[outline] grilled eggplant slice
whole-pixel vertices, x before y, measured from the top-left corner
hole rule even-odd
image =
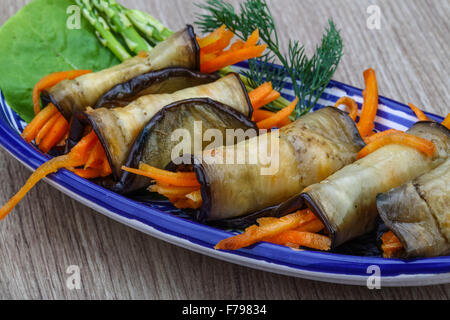
[[[377,196],[377,207],[380,215],[387,227],[391,229],[400,240],[403,245],[403,258],[432,257],[450,254],[450,159],[447,159],[444,163],[430,172],[423,175],[415,180],[388,192]]]
[[[186,88],[193,87],[219,80],[219,76],[215,74],[206,74],[192,71],[185,68],[169,68],[161,70],[149,72],[138,76],[126,82],[117,85],[101,97],[94,108],[109,108],[124,107],[140,97],[151,94],[172,93]]]
[[[179,157],[186,153],[196,153],[194,148],[198,148],[197,152],[201,152],[207,148],[212,148],[211,144],[235,144],[235,130],[257,135],[258,131],[255,123],[251,121],[241,113],[223,104],[208,98],[198,98],[180,101],[167,106],[156,114],[145,127],[134,143],[125,166],[132,168],[138,168],[140,162],[163,169],[175,158]],[[147,187],[150,179],[123,171],[120,181],[111,189],[120,193],[129,193]],[[214,141],[203,140],[204,134],[209,132],[214,134]],[[172,133],[183,133],[182,137],[176,136],[172,137]],[[173,150],[178,150],[178,154],[172,154]]]
[[[144,58],[138,56],[125,61],[117,66],[94,73],[84,75],[74,80],[65,80],[54,86],[41,94],[41,98],[44,104],[53,103],[68,120],[76,112],[83,112],[87,106],[95,106],[100,97],[116,85],[127,81],[139,75],[149,72],[171,67],[181,67],[193,70],[199,70],[199,47],[192,26],[187,26],[185,29],[172,35],[169,39],[159,44],[149,52],[148,56]]]
[[[143,96],[123,108],[108,109],[104,108],[87,110],[85,116],[96,132],[105,150],[111,165],[114,177],[117,182],[121,176],[121,166],[125,164],[131,149],[136,139],[145,126],[161,109],[175,102],[195,98],[209,98],[226,105],[242,113],[246,117],[250,119],[252,115],[252,107],[245,87],[241,81],[239,75],[232,73],[212,83],[200,86],[184,89],[171,94],[159,94]]]
[[[252,138],[232,146],[226,146],[207,151],[200,160],[194,157],[190,168],[195,171],[202,186],[201,190],[203,205],[195,214],[195,219],[202,222],[213,222],[223,225],[233,225],[231,218],[247,223],[253,219],[241,219],[250,214],[254,217],[260,217],[259,211],[279,204],[302,191],[305,187],[322,180],[346,165],[356,160],[357,154],[364,144],[354,123],[348,115],[332,106],[301,117],[293,123],[279,130]],[[228,160],[230,156],[234,159],[235,155],[243,160],[232,165]],[[234,225],[240,225],[238,221]]]
[[[333,248],[349,240],[367,233],[374,229],[377,215],[376,196],[380,193],[386,192],[407,182],[440,165],[448,156],[450,145],[450,131],[440,124],[431,122],[419,122],[410,129],[408,133],[433,141],[437,150],[433,157],[428,157],[413,148],[401,145],[388,145],[360,160],[342,169],[320,183],[312,185],[305,189],[300,197],[324,223],[333,240]]]

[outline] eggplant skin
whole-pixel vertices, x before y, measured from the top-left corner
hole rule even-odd
[[[213,82],[219,79],[218,74],[208,74],[192,71],[188,69],[174,67],[156,71],[149,72],[138,76],[126,82],[117,85],[102,96],[96,104],[95,108],[108,108],[125,107],[133,101],[142,96],[153,94],[172,93],[190,87],[197,86]]]
[[[94,109],[90,108],[84,113],[102,143],[111,165],[114,178],[117,182],[121,175],[121,168],[125,163],[136,139],[149,121],[163,108],[173,103],[187,99],[198,98],[209,98],[226,105],[244,114],[250,120],[253,110],[247,92],[238,74],[232,73],[212,83],[207,84],[178,91],[171,94],[157,94],[144,96],[139,98],[123,108],[108,109],[104,108]]]
[[[304,116],[293,123],[277,131],[273,131],[263,136],[254,137],[233,146],[226,146],[214,149],[213,154],[225,156],[228,154],[255,155],[261,160],[261,155],[267,154],[267,150],[275,150],[279,156],[278,168],[271,172],[264,172],[269,166],[260,161],[247,163],[230,164],[210,163],[204,159],[195,161],[193,169],[197,174],[202,186],[203,205],[195,214],[195,220],[220,225],[242,225],[250,222],[259,217],[270,215],[275,212],[275,207],[292,197],[299,194],[308,185],[320,181],[347,164],[356,160],[356,155],[364,144],[353,121],[343,112],[332,107],[328,107]],[[266,138],[270,147],[266,148],[260,142],[261,137]]]
[[[202,122],[202,137],[206,130],[212,129],[219,130],[225,140],[225,144],[229,141],[234,144],[234,140],[226,140],[228,129],[242,129],[244,132],[250,129],[257,133],[257,128],[256,124],[241,113],[230,107],[221,103],[208,98],[195,98],[175,102],[165,107],[160,111],[149,121],[135,141],[127,160],[125,166],[133,168],[138,168],[140,162],[157,168],[164,169],[172,161],[172,151],[176,146],[180,144],[180,141],[172,141],[171,137],[171,133],[179,129],[185,129],[189,132],[192,139],[195,137],[195,122]],[[127,194],[149,186],[149,179],[144,177],[140,177],[127,172],[123,172],[119,183],[115,184],[112,190],[119,193]],[[203,141],[202,151],[212,142],[210,141]],[[191,148],[189,152],[193,153],[194,141],[190,141]],[[179,156],[183,156],[182,152]]]
[[[320,183],[307,187],[300,196],[304,202],[304,206],[308,206],[322,221],[333,240],[332,245],[336,247],[350,240],[363,235],[373,230],[378,213],[376,198],[378,194],[386,192],[403,184],[437,167],[447,159],[450,149],[450,131],[438,123],[426,122],[419,122],[410,129],[408,133],[430,140],[435,144],[437,150],[433,157],[428,157],[413,148],[401,145],[387,145],[364,158],[338,171]]]
[[[435,169],[428,173],[423,175],[415,180],[388,192],[377,196],[377,205],[378,211],[386,226],[390,228],[400,240],[404,247],[403,254],[403,258],[431,257],[446,255],[450,254],[450,159],[447,159],[444,163]]]
[[[48,90],[41,92],[41,98],[44,105],[52,103],[56,106],[66,119],[70,119],[73,114],[84,111],[88,107],[94,107],[101,96],[116,85],[127,81],[135,77],[148,72],[173,67],[181,67],[193,70],[199,70],[199,47],[192,26],[188,25],[186,28],[174,34],[167,40],[160,43],[148,53],[148,57],[144,58],[137,56],[127,60],[118,65],[112,67],[95,73],[86,74],[73,80],[66,80],[62,81]]]

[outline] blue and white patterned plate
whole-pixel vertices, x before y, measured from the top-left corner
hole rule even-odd
[[[353,256],[311,251],[295,251],[289,248],[267,243],[262,243],[233,252],[214,251],[214,245],[221,240],[230,236],[230,232],[197,223],[191,220],[169,205],[160,204],[148,205],[136,202],[114,193],[85,180],[66,170],[61,171],[48,177],[46,181],[64,193],[99,212],[115,220],[153,236],[179,246],[219,259],[253,268],[286,275],[322,281],[346,284],[365,285],[372,274],[375,266],[380,268],[381,286],[411,286],[450,283],[450,256],[406,261],[393,259]],[[26,142],[19,136],[26,124],[8,105],[0,91],[0,144],[13,156],[29,168],[34,170],[48,160],[48,157]],[[407,106],[381,96],[376,125],[377,130],[395,129],[406,130],[415,123],[416,119],[413,113]],[[338,82],[332,81],[319,101],[317,108],[334,104],[341,96],[349,96],[355,99],[361,108],[362,98],[362,90]],[[288,99],[293,100],[292,83],[287,82],[282,94]],[[427,113],[428,118],[441,122],[441,117]],[[245,69],[248,65],[243,63],[236,66],[237,70]]]

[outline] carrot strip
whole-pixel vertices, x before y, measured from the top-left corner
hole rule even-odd
[[[84,164],[87,159],[87,151],[94,146],[97,138],[96,133],[91,133],[80,141],[72,150],[69,154],[54,158],[45,163],[32,174],[25,184],[0,210],[0,220],[4,219],[13,209],[36,183],[50,174],[55,172],[62,168],[67,168],[76,167]]]
[[[58,112],[57,112],[49,119],[39,131],[35,139],[36,144],[39,145],[42,140],[52,128],[58,120],[60,118],[61,114]]]
[[[324,224],[320,220],[316,218],[308,223],[295,229],[296,231],[307,232],[317,233],[321,231],[325,228]]]
[[[336,102],[335,107],[337,108],[342,105],[344,105],[350,109],[350,111],[349,115],[352,119],[355,122],[358,114],[358,106],[354,99],[346,96],[341,98]]]
[[[156,192],[167,197],[183,197],[199,189],[197,188],[199,187],[185,187],[167,186],[163,186],[159,184],[156,184],[149,187],[149,191],[154,192]]]
[[[283,128],[283,127],[288,125],[292,123],[292,119],[291,121],[289,117],[288,117],[278,123],[277,126],[279,128]]]
[[[259,29],[257,29],[253,31],[253,32],[250,36],[245,43],[244,47],[251,47],[256,46],[259,40]]]
[[[367,144],[369,144],[381,137],[392,134],[400,133],[404,133],[403,132],[395,129],[390,129],[385,131],[373,134],[364,138],[364,142]]]
[[[272,83],[270,82],[265,82],[257,88],[249,92],[249,97],[254,109],[258,109],[254,107],[256,103],[262,100],[273,91]]]
[[[103,165],[103,155],[104,151],[101,142],[98,140],[96,144],[92,150],[86,163],[84,167],[84,169],[90,168],[94,169],[98,169],[99,167]]]
[[[35,115],[37,115],[40,111],[40,93],[44,90],[52,87],[62,81],[67,79],[72,80],[82,75],[93,72],[90,70],[70,70],[72,71],[56,72],[48,75],[44,77],[34,86],[33,91],[33,104]]]
[[[408,105],[413,111],[419,120],[420,121],[429,121],[429,118],[417,107],[411,103],[408,104]]]
[[[233,32],[226,30],[217,41],[208,45],[204,47],[201,47],[200,53],[201,55],[213,53],[222,51],[223,50],[227,47],[228,47],[230,43],[234,36],[235,36]]]
[[[232,44],[229,49],[228,52],[232,52],[242,49],[246,46],[246,42],[245,42],[241,40],[238,40]]]
[[[374,122],[376,117],[378,106],[378,98],[379,100],[377,81],[375,72],[373,69],[369,69],[364,72],[364,76],[366,88],[363,92],[364,101],[361,114],[360,119],[357,126],[362,137],[366,136],[371,132],[372,132],[375,126]]]
[[[405,133],[397,133],[383,136],[377,139],[364,147],[358,154],[358,159],[364,158],[364,157],[385,146],[391,144],[400,144],[408,146],[414,148],[419,151],[429,156],[433,155],[435,151],[435,145],[431,141],[412,135]]]
[[[164,182],[174,186],[185,187],[200,187],[200,184],[197,179],[195,173],[191,172],[188,173],[184,172],[172,172],[152,167],[141,163],[140,169],[127,168],[123,165],[122,170],[139,175],[145,176],[157,181],[158,182]]]
[[[299,100],[297,97],[291,104],[275,114],[271,117],[261,121],[257,123],[258,128],[263,129],[269,129],[273,128],[279,123],[289,117],[294,111],[296,107]]]
[[[383,257],[387,258],[391,258],[397,255],[403,248],[403,246],[399,239],[395,235],[392,231],[387,231],[389,232],[384,233],[381,238],[382,242]]]
[[[54,115],[58,113],[58,109],[51,103],[40,112],[35,117],[25,128],[21,136],[28,142],[30,142],[34,140],[39,132],[42,128]]]
[[[255,110],[253,114],[253,121],[258,122],[259,122],[266,119],[271,117],[275,115],[276,113],[267,110],[259,109],[260,110]]]
[[[281,97],[281,94],[277,91],[274,90],[260,100],[255,102],[254,104],[252,103],[254,110],[257,110],[264,106],[265,106]]]
[[[228,52],[228,51],[214,59],[205,63],[201,65],[201,71],[205,73],[211,73],[219,70],[223,68],[237,63],[246,60],[258,57],[260,57],[267,47],[267,45],[260,45],[246,48],[245,47],[239,50]]]
[[[449,129],[450,131],[450,112],[446,117],[442,123],[442,125]]]
[[[293,229],[316,218],[311,211],[307,209],[307,210],[298,211],[280,218],[266,218],[258,219],[259,226],[254,225],[246,229],[244,233],[220,241],[215,247],[215,249],[226,250],[237,250],[241,248],[246,247],[261,241],[266,238],[275,236],[287,230]]]
[[[211,33],[203,38],[197,38],[197,42],[198,42],[200,48],[203,48],[208,46],[216,42],[222,37],[226,30],[226,26],[224,25],[222,25],[222,26],[215,30]]]
[[[88,179],[93,179],[102,176],[102,172],[101,169],[91,168],[87,168],[85,169],[75,169],[71,171],[75,173],[75,174],[83,178]]]
[[[304,232],[293,230],[288,230],[274,237],[264,239],[263,241],[281,245],[285,245],[288,243],[319,250],[324,251],[329,251],[331,248],[331,240],[329,237],[315,233],[308,232]]]
[[[42,141],[39,145],[39,149],[43,152],[46,153],[50,151],[65,135],[67,132],[69,128],[69,124],[65,118],[61,115],[60,115],[58,119],[46,136],[44,137]]]

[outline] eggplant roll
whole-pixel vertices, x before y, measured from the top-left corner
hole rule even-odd
[[[362,235],[374,229],[377,215],[376,196],[399,186],[413,179],[438,166],[447,158],[450,145],[450,131],[438,123],[426,122],[418,122],[407,133],[430,140],[436,145],[436,151],[433,157],[428,157],[415,149],[407,146],[394,144],[385,146],[362,159],[345,167],[320,183],[309,186],[300,196],[308,206],[324,223],[333,240],[333,246],[335,247],[351,239]]]
[[[40,94],[44,104],[53,103],[68,120],[75,112],[83,112],[87,106],[95,106],[100,97],[115,86],[145,73],[171,67],[181,67],[193,70],[199,70],[199,47],[192,26],[187,26],[185,29],[172,35],[169,39],[159,44],[149,52],[146,58],[139,57],[139,56],[129,59],[114,67],[97,72],[84,75],[73,80],[65,80]]]
[[[178,101],[196,98],[209,98],[228,106],[240,112],[246,117],[250,119],[252,115],[252,107],[245,87],[240,79],[239,75],[232,73],[212,83],[195,87],[184,89],[171,94],[157,94],[144,96],[134,101],[124,108],[106,109],[107,108],[93,109],[89,108],[85,113],[85,115],[97,134],[102,143],[111,165],[114,177],[117,181],[121,175],[121,166],[124,165],[132,147],[136,139],[145,126],[160,110],[169,105]]]
[[[400,187],[383,194],[377,195],[377,204],[378,212],[388,228],[390,228],[400,240],[404,249],[404,258],[427,257],[446,255],[450,254],[450,159],[447,159],[445,162],[435,169]]]
[[[131,168],[138,168],[141,162],[151,166],[163,169],[174,159],[189,153],[194,154],[217,145],[230,145],[236,143],[236,137],[233,129],[245,132],[250,129],[256,135],[258,131],[256,124],[241,113],[223,104],[208,98],[196,98],[176,102],[165,107],[152,118],[135,141],[125,165]],[[120,182],[115,184],[111,189],[120,193],[129,193],[147,187],[151,181],[147,178],[139,176],[123,171]]]
[[[203,205],[195,214],[195,219],[202,222],[214,222],[228,220],[239,219],[278,204],[301,192],[305,187],[322,180],[346,165],[356,160],[357,154],[364,144],[354,123],[347,114],[332,106],[306,115],[289,125],[278,130],[242,141],[234,146],[226,146],[206,151],[202,159],[194,158],[190,169],[195,171],[200,182]],[[229,157],[235,160],[230,164]],[[215,160],[207,159],[211,156]],[[184,166],[179,164],[178,169]]]

